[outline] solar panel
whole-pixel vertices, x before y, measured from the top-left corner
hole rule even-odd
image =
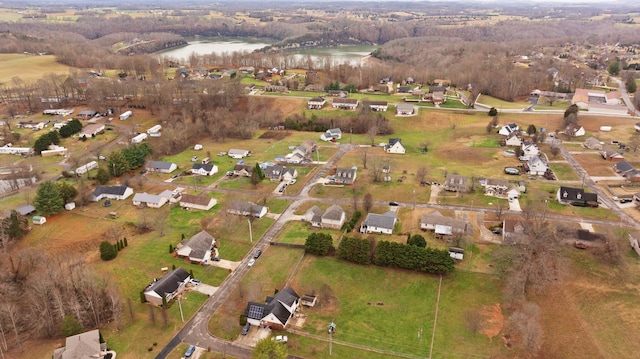
[[[248,317],[252,319],[262,319],[264,311],[264,308],[260,306],[254,305],[250,305],[249,308],[248,313]]]

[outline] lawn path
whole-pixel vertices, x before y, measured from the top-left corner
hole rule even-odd
[[[436,308],[433,327],[432,337],[431,341],[429,359],[433,358],[432,357],[433,349],[434,344],[436,327],[438,315],[439,303],[441,290],[442,276],[441,274],[440,277],[438,289],[438,294],[436,302]]]

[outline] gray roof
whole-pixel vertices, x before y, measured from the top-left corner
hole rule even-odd
[[[196,170],[203,169],[207,172],[211,172],[213,169],[214,165],[212,164],[205,164],[197,163],[192,165],[192,170]]]
[[[92,196],[97,197],[102,194],[115,195],[124,195],[128,187],[126,186],[100,186],[95,189]]]
[[[186,270],[180,267],[168,273],[162,278],[156,281],[149,286],[144,292],[152,291],[164,298],[167,294],[175,292],[179,288],[180,284],[186,280],[190,275]]]
[[[341,219],[344,212],[344,210],[338,205],[334,204],[327,209],[322,216],[322,219],[336,220],[340,220]]]
[[[393,229],[397,218],[394,212],[389,211],[384,214],[369,213],[363,223],[363,225],[371,226],[380,228]]]
[[[66,338],[66,343],[64,348],[59,349],[54,352],[54,358],[67,359],[84,359],[95,358],[101,353],[101,347],[99,339],[99,330],[93,330],[80,334],[71,336]]]
[[[147,166],[148,168],[157,169],[169,170],[173,164],[174,163],[169,162],[159,161],[149,161],[148,165]]]
[[[396,106],[397,110],[401,110],[404,111],[408,110],[412,110],[414,109],[414,105],[410,104],[401,103]]]
[[[322,216],[324,212],[318,207],[314,205],[314,206],[307,210],[306,214],[309,215],[310,213],[311,217],[310,221],[318,223],[321,222]]]
[[[265,304],[253,302],[249,302],[246,309],[245,314],[247,318],[260,320],[270,314],[274,314],[281,323],[285,324],[293,313],[289,312],[285,305],[290,307],[300,299],[300,296],[290,287],[285,287],[273,296],[266,298]]]
[[[137,202],[152,203],[160,203],[160,202],[163,197],[159,195],[154,195],[144,192],[142,193],[136,193],[134,196],[133,201]]]
[[[214,236],[203,230],[190,238],[190,239],[181,241],[183,245],[192,249],[188,255],[191,259],[192,258],[204,259],[207,251],[212,249],[211,248],[215,242]]]
[[[467,229],[467,222],[453,218],[444,216],[438,211],[436,211],[431,214],[422,214],[420,222],[422,224],[429,224],[447,226],[460,231],[463,231]]]
[[[36,210],[37,209],[33,206],[28,204],[24,205],[22,205],[16,208],[15,207],[15,211],[19,213],[21,215],[25,216],[35,212]]]

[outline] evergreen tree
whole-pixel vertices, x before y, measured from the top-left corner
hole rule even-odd
[[[107,183],[110,179],[110,175],[108,171],[101,167],[97,170],[96,176],[95,174],[95,180],[99,183],[97,184],[103,185]]]
[[[128,242],[126,236],[124,239],[124,246],[127,247],[128,246]]]
[[[57,185],[64,203],[68,203],[73,201],[74,200],[78,193],[74,186],[69,183],[65,182],[57,182],[56,185]]]
[[[628,93],[635,93],[637,89],[637,86],[634,78],[630,77],[627,80],[626,84],[626,88]]]
[[[49,180],[41,184],[38,188],[34,202],[35,208],[42,214],[46,216],[61,212],[64,208],[64,201],[60,192],[59,187]]]
[[[64,315],[62,323],[62,331],[63,335],[67,337],[79,334],[83,332],[84,328],[80,322],[75,316],[71,315]]]
[[[117,254],[117,247],[111,244],[107,241],[102,241],[99,248],[100,250],[100,256],[102,260],[107,261],[116,258]]]

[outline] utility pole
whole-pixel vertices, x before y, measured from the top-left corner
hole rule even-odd
[[[179,295],[177,298],[177,299],[180,311],[182,321],[184,324],[184,318],[182,309]]]
[[[332,356],[332,336],[335,330],[336,326],[337,325],[333,322],[331,322],[329,326],[328,332],[330,337],[329,344],[329,355]]]
[[[252,227],[251,220],[249,219],[247,219],[249,225],[249,229],[250,241],[252,244]]]
[[[416,191],[417,190],[413,189],[413,208],[415,211],[416,201]]]

